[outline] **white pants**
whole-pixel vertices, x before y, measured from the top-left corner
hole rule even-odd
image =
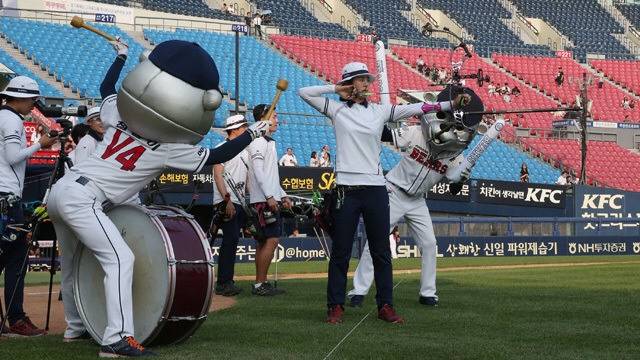
[[[105,272],[104,284],[107,310],[107,325],[103,337],[102,345],[112,344],[127,336],[133,336],[134,331],[132,309],[132,281],[134,256],[115,226],[103,212],[102,203],[105,199],[104,194],[90,183],[85,186],[75,182],[75,178],[65,177],[53,186],[48,203],[48,212],[55,228],[56,235],[61,247],[62,287],[62,295],[67,326],[64,337],[76,337],[86,331],[76,307],[73,288],[74,282],[72,269],[73,259],[79,247],[79,241],[91,250]]]
[[[389,185],[390,223],[392,227],[403,217],[422,255],[421,277],[420,296],[429,297],[436,297],[436,261],[437,251],[436,240],[429,212],[423,196],[409,196],[393,185]],[[365,244],[353,281],[354,288],[347,295],[366,295],[373,283],[374,277],[374,270],[368,244]]]

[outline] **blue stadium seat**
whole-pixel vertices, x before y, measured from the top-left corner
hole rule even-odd
[[[47,82],[43,80],[37,75],[32,72],[7,53],[4,50],[0,49],[0,62],[10,69],[18,75],[27,76],[35,80],[39,84],[40,91],[43,96],[54,97],[63,97],[63,94],[59,90],[52,86]]]

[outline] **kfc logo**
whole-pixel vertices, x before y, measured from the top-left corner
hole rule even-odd
[[[560,204],[561,200],[561,196],[563,192],[562,190],[543,189],[537,188],[528,188],[528,191],[525,200],[530,202],[545,203],[548,199],[552,203],[556,204]]]
[[[581,208],[582,209],[603,209],[607,208],[616,209],[622,209],[622,202],[624,199],[624,195],[620,194],[610,195],[612,194],[584,194],[583,202]]]

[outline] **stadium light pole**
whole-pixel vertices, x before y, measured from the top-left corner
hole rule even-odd
[[[588,80],[586,72],[583,73],[581,86],[580,99],[582,110],[580,114],[581,140],[581,163],[580,184],[584,185],[586,182],[586,177],[587,169],[586,171],[587,155],[587,121],[589,109],[588,96],[588,86],[591,80],[590,77]]]

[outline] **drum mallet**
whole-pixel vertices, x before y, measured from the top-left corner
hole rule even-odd
[[[82,18],[78,16],[74,16],[71,21],[70,23],[73,27],[78,28],[83,28],[92,32],[96,33],[96,34],[105,38],[109,41],[116,41],[115,37],[104,32],[88,24],[86,24]]]
[[[275,110],[276,105],[279,101],[282,92],[286,91],[288,87],[288,81],[284,79],[279,79],[276,85],[277,90],[267,113],[263,116],[261,120],[269,121]]]

